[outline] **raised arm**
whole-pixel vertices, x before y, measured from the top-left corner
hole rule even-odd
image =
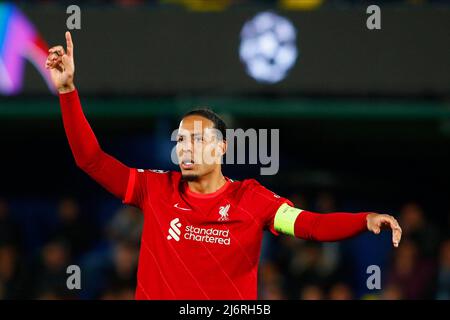
[[[120,199],[124,199],[127,190],[127,186],[130,169],[119,161],[104,152],[101,148],[89,124],[84,115],[79,98],[78,93],[73,82],[75,69],[73,53],[73,44],[70,33],[66,32],[67,53],[62,46],[55,46],[49,50],[49,55],[46,62],[46,68],[50,70],[52,80],[59,94],[63,123],[70,147],[77,165],[79,167],[106,189]]]

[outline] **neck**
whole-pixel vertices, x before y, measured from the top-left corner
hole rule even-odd
[[[205,194],[214,192],[221,188],[226,182],[226,180],[221,171],[222,170],[216,170],[208,174],[199,178],[195,181],[189,181],[188,184],[189,188],[192,192],[201,193]]]

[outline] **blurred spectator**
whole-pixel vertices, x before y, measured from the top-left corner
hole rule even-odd
[[[381,296],[380,298],[383,300],[400,300],[404,299],[404,295],[403,294],[400,286],[395,284],[389,284],[391,285],[387,285],[382,291]]]
[[[104,294],[99,298],[102,300],[133,300],[134,298],[135,292],[134,288],[118,287],[112,287],[108,289],[104,292]]]
[[[432,257],[436,256],[437,247],[439,239],[439,233],[435,226],[426,220],[422,207],[413,202],[409,202],[401,208],[400,220],[399,222],[403,230],[402,239],[411,239],[419,246],[420,254],[426,257]]]
[[[71,257],[68,244],[60,239],[53,239],[44,246],[35,264],[30,282],[30,291],[32,294],[32,298],[43,299],[66,299],[73,298],[74,293],[69,290],[66,285],[67,276],[66,271],[71,261]]]
[[[324,213],[328,213],[337,211],[336,208],[336,202],[334,197],[331,193],[327,192],[319,192],[316,198],[315,205],[315,209],[317,212]]]
[[[261,264],[259,270],[259,289],[258,298],[264,300],[281,300],[290,298],[285,293],[284,283],[285,277],[280,271],[278,267],[272,262],[265,262]]]
[[[260,299],[265,300],[283,300],[288,299],[281,285],[273,283],[273,284],[266,285],[260,297]]]
[[[134,292],[136,285],[136,277],[138,257],[139,253],[136,245],[131,242],[122,241],[117,243],[114,249],[112,265],[110,269],[107,273],[107,281],[108,285],[104,293],[101,298],[104,299],[122,299],[129,300],[134,299]]]
[[[23,298],[25,294],[23,291],[23,270],[22,265],[20,262],[19,252],[17,250],[12,244],[0,244],[0,299],[18,299]]]
[[[81,253],[86,251],[92,244],[94,234],[91,221],[85,221],[80,212],[79,204],[72,198],[63,198],[58,205],[58,226],[52,238],[60,238],[66,241],[74,258],[78,257]]]
[[[353,292],[349,285],[345,283],[341,282],[335,284],[330,288],[329,293],[329,299],[332,300],[352,300],[354,296]]]
[[[340,259],[342,254],[341,250],[341,246],[339,242],[332,242],[326,243],[322,243],[322,253],[323,265],[327,273],[339,272],[337,271],[340,266]],[[337,212],[336,199],[331,193],[327,192],[321,192],[316,196],[315,207],[315,211],[322,213],[326,213]]]
[[[111,300],[116,299],[120,296],[134,297],[135,281],[140,237],[143,225],[143,217],[141,211],[131,206],[126,206],[119,209],[105,227],[106,238],[99,242],[88,252],[82,257],[80,262],[84,273],[82,298],[89,299],[94,299],[98,298]],[[130,296],[130,285],[134,296]]]
[[[321,300],[325,299],[325,295],[323,290],[321,286],[313,284],[309,284],[311,285],[307,285],[301,289],[300,295],[300,299],[303,300]]]
[[[403,297],[407,299],[416,299],[431,298],[431,294],[433,278],[433,266],[429,261],[422,259],[418,246],[411,240],[404,240],[394,253],[392,267],[388,275],[387,286],[396,286],[403,289],[402,290]]]
[[[107,233],[110,240],[116,241],[120,241],[124,240],[132,242],[136,245],[139,244],[143,226],[143,217],[142,213],[139,209],[130,206],[126,206],[121,209],[115,214],[113,218],[110,222],[107,227]]]
[[[261,280],[267,285],[274,284],[279,285],[282,281],[282,275],[275,264],[271,262],[268,262],[261,265],[259,271]]]
[[[450,300],[450,238],[441,244],[439,262],[438,268],[437,289],[436,299],[443,300]]]
[[[12,220],[8,204],[6,200],[0,197],[0,244],[13,244],[20,249],[21,245],[21,235],[20,230],[17,224]]]
[[[289,266],[289,271],[293,278],[293,282],[290,282],[293,290],[299,290],[295,288],[304,287],[313,284],[321,286],[325,285],[329,276],[330,276],[329,271],[323,263],[322,247],[320,243],[304,241],[302,246],[295,249],[295,251]]]

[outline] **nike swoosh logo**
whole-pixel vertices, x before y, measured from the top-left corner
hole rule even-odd
[[[193,209],[187,208],[183,208],[178,206],[180,205],[177,203],[173,206],[178,209],[187,211],[191,211]]]

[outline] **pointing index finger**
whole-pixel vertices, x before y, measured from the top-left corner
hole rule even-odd
[[[73,55],[73,44],[70,32],[68,30],[65,34],[66,39],[67,51],[67,55],[70,57],[74,56]]]

